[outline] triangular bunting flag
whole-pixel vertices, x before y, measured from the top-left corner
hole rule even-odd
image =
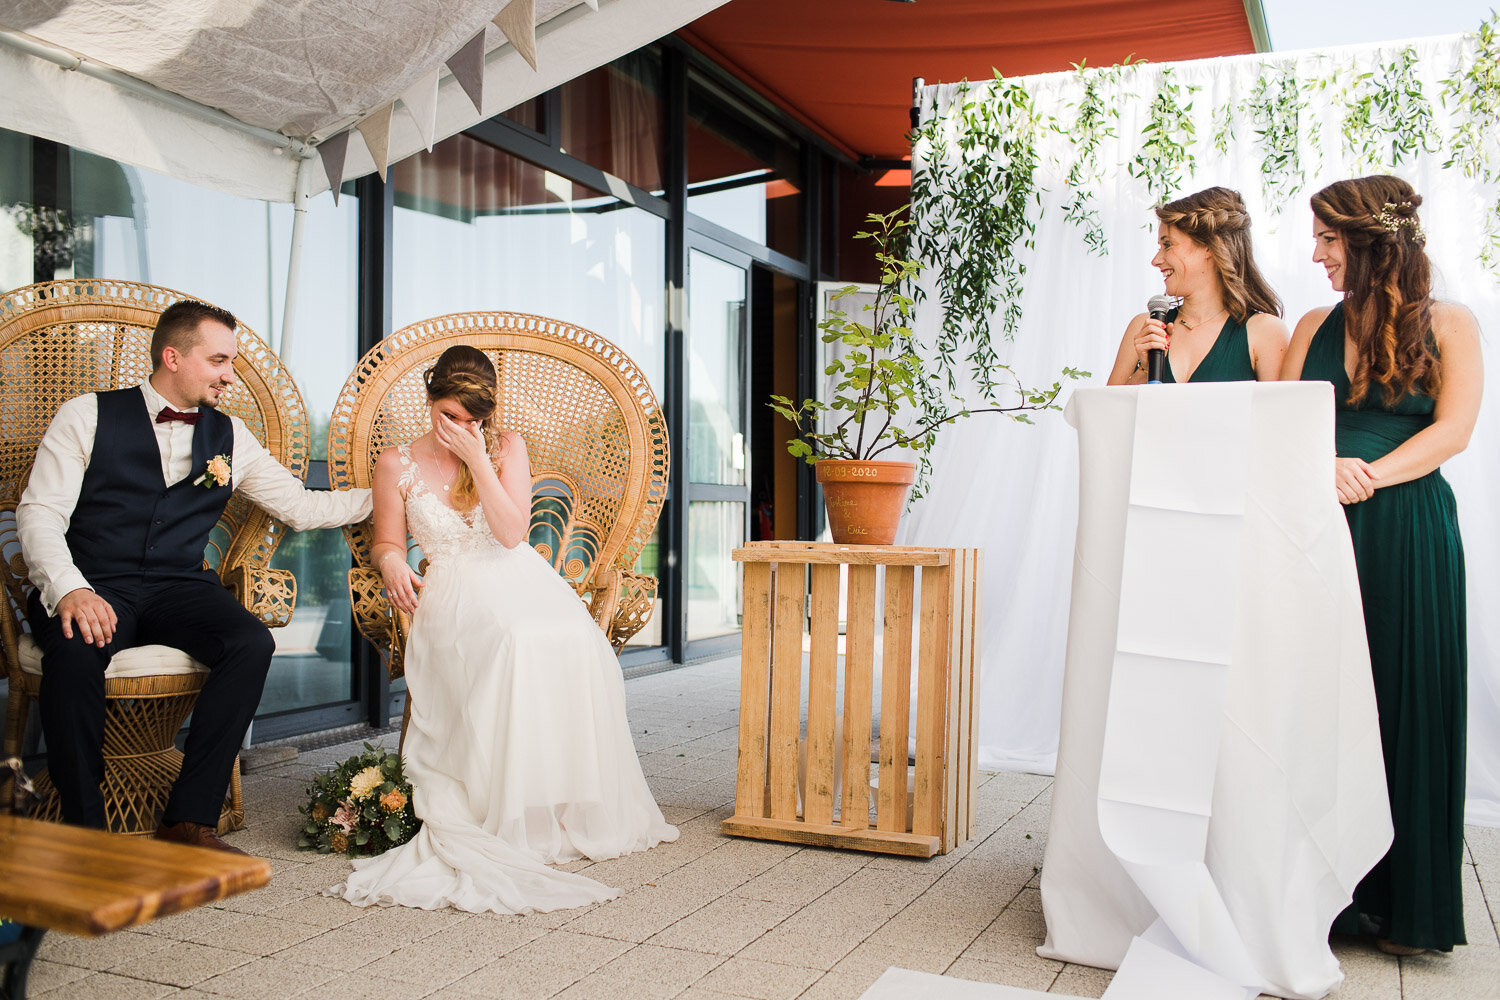
[[[446,65],[460,84],[478,112],[482,113],[483,73],[485,32],[482,27],[475,36],[446,61]]]
[[[435,68],[401,95],[401,100],[415,121],[419,133],[427,151],[431,152],[434,140],[438,87],[439,70]]]
[[[388,162],[389,136],[394,102],[381,108],[356,124],[364,139],[383,182],[386,178]]]
[[[537,67],[535,28],[535,0],[511,0],[506,6],[492,21],[504,34],[517,51],[535,71]]]
[[[326,138],[316,146],[331,189],[335,205],[337,205],[341,184],[349,137],[347,130]]]

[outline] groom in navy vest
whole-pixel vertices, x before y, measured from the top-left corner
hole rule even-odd
[[[161,839],[235,851],[215,835],[235,756],[258,705],[275,646],[268,629],[239,603],[202,561],[210,533],[236,489],[296,530],[335,526],[364,519],[371,512],[369,490],[313,493],[269,454],[240,420],[216,410],[222,393],[236,380],[237,320],[225,310],[185,299],[165,309],[152,339],[153,373],[140,387],[77,396],[61,405],[39,446],[32,474],[17,510],[18,533],[34,590],[29,599],[28,619],[44,660],[39,702],[51,778],[59,793],[65,822],[99,828],[106,826],[103,794],[104,672],[115,652],[138,645],[161,644],[181,650],[210,669],[186,740],[183,765],[155,835]]]

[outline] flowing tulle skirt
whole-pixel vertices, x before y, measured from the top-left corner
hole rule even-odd
[[[430,565],[406,650],[406,675],[413,708],[404,748],[405,769],[414,789],[413,805],[424,826],[411,841],[378,857],[359,860],[348,880],[328,892],[358,903],[516,913],[574,907],[615,897],[616,891],[584,876],[547,867],[583,858],[609,859],[676,839],[646,784],[629,732],[621,671],[611,648],[570,587],[534,550],[524,544],[512,550],[493,548],[443,558]]]

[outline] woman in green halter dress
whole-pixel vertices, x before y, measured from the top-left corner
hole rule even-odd
[[[1334,922],[1335,931],[1373,933],[1381,950],[1402,956],[1464,944],[1461,879],[1465,785],[1466,651],[1464,560],[1454,497],[1438,466],[1466,447],[1477,416],[1483,385],[1477,323],[1464,307],[1432,300],[1430,270],[1416,210],[1422,200],[1404,180],[1379,175],[1335,183],[1312,197],[1316,262],[1323,265],[1342,302],[1307,314],[1299,323],[1285,360],[1283,378],[1332,382],[1336,401],[1335,489],[1345,509],[1358,568],[1394,831],[1392,848],[1356,888],[1351,907]]]
[[[1159,249],[1151,262],[1162,273],[1166,294],[1182,300],[1162,321],[1143,313],[1135,317],[1127,327],[1108,380],[1109,385],[1138,384],[1146,382],[1148,351],[1159,348],[1168,352],[1163,382],[1192,382],[1270,380],[1277,379],[1289,336],[1280,318],[1281,302],[1260,274],[1253,257],[1249,216],[1238,192],[1216,186],[1157,207]]]

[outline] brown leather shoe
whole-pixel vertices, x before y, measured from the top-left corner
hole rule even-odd
[[[154,834],[154,839],[246,855],[247,853],[218,838],[215,827],[185,821],[167,825],[159,825]]]
[[[1427,949],[1399,944],[1387,939],[1377,939],[1375,943],[1378,950],[1384,953],[1396,956],[1409,957],[1423,954]]]

